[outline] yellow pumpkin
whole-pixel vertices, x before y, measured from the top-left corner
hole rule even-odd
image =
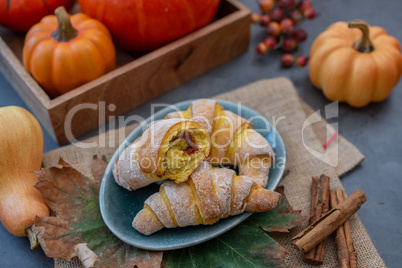
[[[34,186],[38,180],[36,175],[30,171],[39,171],[41,167],[44,140],[42,130],[38,122],[33,115],[21,107],[14,106],[0,107],[0,220],[4,227],[12,234],[16,236],[25,236],[27,228],[34,223],[36,216],[45,217],[50,215],[49,209],[40,193]]]
[[[393,37],[389,36],[383,28],[374,26],[370,27],[364,21],[358,20],[348,22],[338,22],[331,25],[314,40],[310,52],[309,76],[313,85],[322,90],[324,94],[329,100],[345,102],[354,107],[362,107],[367,105],[371,102],[377,102],[382,101],[387,98],[401,77],[402,69],[402,59],[400,43]]]
[[[115,49],[109,32],[105,26],[100,22],[81,13],[75,14],[70,17],[64,7],[60,7],[55,10],[55,15],[50,15],[46,16],[37,24],[30,29],[26,36],[23,51],[23,63],[25,67],[32,75],[35,79],[51,97],[56,97],[98,77],[111,70],[114,69],[116,62]]]

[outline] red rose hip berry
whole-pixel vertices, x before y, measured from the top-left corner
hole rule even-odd
[[[266,26],[268,25],[270,21],[270,17],[267,15],[261,15],[259,19],[259,22],[261,26]]]
[[[287,52],[291,52],[291,51],[295,50],[297,44],[295,40],[294,39],[289,37],[285,37],[283,43],[281,47],[281,49]]]
[[[254,23],[259,22],[260,18],[260,15],[257,13],[252,13],[251,15],[251,19],[252,23]]]
[[[289,14],[290,20],[291,18],[294,24],[295,25],[301,22],[303,18],[302,13],[298,10],[294,10]]]
[[[293,30],[293,21],[291,19],[287,18],[283,19],[280,23],[282,33],[287,34],[292,32]]]
[[[268,48],[264,42],[262,42],[258,44],[256,49],[256,53],[260,55],[266,55],[268,52]]]
[[[292,66],[294,59],[294,57],[290,54],[283,54],[281,58],[281,65],[286,68],[288,68]]]
[[[277,37],[279,36],[281,32],[281,28],[278,22],[271,22],[267,25],[266,30],[267,35],[271,35],[272,36]]]
[[[304,11],[304,16],[308,19],[312,19],[318,16],[318,15],[314,9],[315,8],[309,8],[305,10]]]
[[[292,9],[295,5],[295,0],[278,0],[277,2],[277,6],[280,8],[285,9]]]
[[[304,56],[300,56],[296,58],[296,61],[295,61],[298,66],[303,67],[307,65],[308,61],[308,57]]]
[[[307,34],[305,30],[303,29],[298,29],[294,31],[292,35],[294,39],[298,42],[304,42],[307,38]]]
[[[279,22],[283,19],[284,19],[285,14],[283,10],[279,9],[275,9],[271,12],[270,16],[272,21],[276,21]]]
[[[273,47],[275,47],[277,43],[277,39],[276,38],[272,36],[269,36],[264,39],[264,43],[270,51],[271,50],[275,48]]]
[[[261,0],[260,2],[259,0],[259,5],[261,10],[263,13],[267,13],[271,11],[273,9],[274,5],[275,4],[273,0]]]
[[[303,12],[303,11],[307,9],[312,8],[312,2],[309,0],[301,0],[299,4],[298,9]]]

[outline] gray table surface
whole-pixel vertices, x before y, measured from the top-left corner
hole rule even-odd
[[[339,131],[342,135],[359,148],[366,158],[360,166],[341,178],[348,195],[360,188],[365,191],[368,199],[358,213],[374,244],[388,267],[401,267],[402,263],[402,197],[400,193],[402,189],[402,82],[400,82],[386,101],[370,105],[361,109],[355,109],[341,103],[339,110],[339,117],[335,119],[339,124]],[[308,68],[281,69],[279,63],[280,53],[273,53],[265,57],[255,55],[255,47],[264,36],[262,28],[253,25],[249,51],[238,57],[152,101],[152,103],[173,103],[191,98],[210,97],[248,84],[261,79],[285,76],[293,81],[302,99],[317,111],[330,102],[324,98],[321,92],[313,88],[308,77]],[[371,24],[384,27],[389,34],[402,41],[402,33],[400,26],[402,22],[402,0],[387,0],[383,1],[373,0],[328,0],[326,1],[314,1],[315,8],[322,15],[314,20],[302,22],[300,26],[307,30],[309,37],[301,47],[302,53],[307,54],[310,46],[316,36],[332,23],[340,20],[363,19]],[[0,267],[52,267],[54,261],[45,256],[40,248],[30,252],[28,239],[11,236],[0,224]],[[0,106],[15,105],[26,107],[26,105],[16,93],[4,76],[0,73]],[[150,102],[128,113],[131,115],[136,114],[145,118],[150,115]],[[45,132],[45,152],[58,148],[58,144]],[[243,0],[241,1],[253,11],[258,11],[257,0]],[[86,136],[96,135],[96,130]]]

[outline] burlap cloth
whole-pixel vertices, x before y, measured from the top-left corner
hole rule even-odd
[[[285,186],[286,195],[294,209],[299,210],[305,215],[309,215],[311,177],[325,173],[331,177],[331,188],[342,187],[339,177],[352,169],[362,161],[364,157],[359,150],[340,135],[328,148],[326,155],[322,146],[335,131],[330,125],[327,129],[327,122],[317,115],[310,118],[321,120],[313,124],[306,126],[306,119],[315,112],[300,99],[292,83],[286,77],[267,80],[262,80],[230,92],[214,97],[215,98],[234,102],[238,102],[257,111],[265,117],[272,123],[282,117],[276,126],[285,143],[287,152],[287,167],[291,173],[282,180],[281,185]],[[44,167],[56,165],[60,156],[86,175],[91,176],[90,165],[93,155],[104,155],[111,157],[119,144],[117,132],[113,130],[87,140],[86,142],[102,141],[107,147],[98,147],[91,149],[81,149],[74,146],[67,146],[48,153],[44,157]],[[353,241],[358,253],[358,261],[359,267],[386,267],[357,215],[353,215],[350,219]],[[306,227],[307,221],[304,225],[293,229],[287,234],[280,233],[272,234],[272,237],[290,252],[285,259],[289,267],[310,267],[303,260],[303,254],[294,249],[290,242],[290,238]],[[333,236],[327,239],[324,267],[338,267]],[[71,262],[55,259],[55,267],[82,267],[76,259]],[[311,148],[322,153],[319,157],[312,155],[306,148]],[[125,127],[126,134],[130,133],[135,126]],[[327,163],[335,163],[339,160],[336,166]],[[335,145],[338,141],[338,151]]]

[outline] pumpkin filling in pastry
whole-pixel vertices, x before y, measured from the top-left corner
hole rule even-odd
[[[209,141],[205,136],[205,132],[200,131],[197,129],[187,129],[180,132],[173,136],[169,143],[163,159],[162,167],[164,171],[162,176],[174,180],[179,183],[185,181],[192,172],[205,157],[205,155],[209,148]]]

